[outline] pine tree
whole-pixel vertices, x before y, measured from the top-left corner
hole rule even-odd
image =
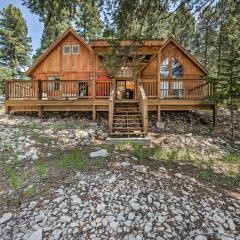
[[[237,9],[234,9],[233,13],[225,23],[222,30],[225,37],[224,42],[222,46],[222,57],[219,68],[219,73],[218,86],[216,96],[219,101],[225,103],[230,108],[231,116],[231,130],[232,140],[234,136],[234,109],[238,108],[240,97],[240,41],[239,43],[240,35],[240,30],[238,25],[240,18],[237,14]]]
[[[28,31],[26,22],[21,13],[19,9],[10,4],[10,5],[3,9],[0,13],[0,65],[11,70],[11,74],[12,78],[21,77],[23,76],[22,69],[30,65],[31,43],[31,39],[28,35]]]
[[[193,16],[188,8],[184,5],[172,16],[173,19],[170,26],[171,30],[171,36],[172,36],[178,40],[182,45],[189,49],[190,47],[192,48],[193,43],[196,32],[195,26],[196,24],[196,22]]]
[[[96,38],[102,33],[100,32],[101,28],[100,13],[94,1],[83,1],[78,4],[78,6],[76,10],[76,14],[74,22],[74,24],[76,27],[77,32],[86,40],[91,40]]]

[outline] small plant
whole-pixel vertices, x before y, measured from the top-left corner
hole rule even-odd
[[[148,158],[153,155],[153,150],[149,148],[147,148],[143,146],[138,144],[134,144],[133,147],[133,153],[138,159],[142,161],[150,159]]]
[[[29,186],[26,190],[26,194],[28,198],[33,198],[36,194],[36,190],[37,192],[36,186],[32,185],[33,186]]]
[[[81,151],[79,148],[75,147],[72,151],[73,152],[64,154],[63,158],[62,159],[59,163],[59,166],[63,168],[73,167],[74,169],[78,170],[83,169],[87,167],[89,162],[88,159],[87,155],[86,153]]]
[[[36,163],[36,170],[39,177],[43,179],[46,178],[47,173],[48,169],[48,166],[46,165],[41,165],[40,163]]]
[[[184,128],[179,124],[177,124],[175,130],[178,134],[180,134],[184,133]]]
[[[203,180],[208,181],[210,180],[210,175],[209,170],[206,169],[199,172],[199,178]]]
[[[25,180],[27,176],[26,172],[22,173],[24,174],[18,175],[17,175],[16,171],[12,170],[10,173],[10,179],[11,185],[12,185],[14,189],[18,189],[23,187],[24,183]]]
[[[104,165],[105,161],[106,163],[106,158],[102,157],[97,157],[96,160],[96,162],[95,162],[98,167],[99,165],[99,167]]]
[[[118,142],[115,146],[115,149],[119,151],[131,151],[133,150],[133,146],[130,142],[124,141],[119,143]]]
[[[238,153],[233,153],[231,152],[227,154],[226,159],[227,161],[234,162],[239,162],[240,164],[240,154]]]
[[[165,149],[161,148],[158,148],[154,149],[154,151],[153,156],[159,159],[161,159],[166,160],[168,156],[168,153],[169,151]]]

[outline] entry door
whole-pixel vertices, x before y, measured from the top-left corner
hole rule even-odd
[[[120,80],[122,81],[117,80],[116,83],[116,98],[119,99],[124,99],[124,93],[126,89],[126,81],[124,80]]]

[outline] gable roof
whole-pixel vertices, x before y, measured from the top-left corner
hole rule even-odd
[[[208,74],[208,72],[206,68],[193,56],[192,55],[192,54],[183,47],[178,41],[171,37],[171,38],[168,39],[162,46],[160,50],[161,51],[163,49],[171,42],[175,45],[184,53],[201,69],[205,74]]]
[[[76,31],[71,27],[69,27],[64,33],[57,38],[56,39],[44,53],[35,61],[34,62],[31,66],[26,72],[27,75],[30,75],[35,68],[46,58],[59,43],[70,33],[71,33],[88,49],[89,49],[91,53],[93,51],[91,47],[84,39],[80,37]]]

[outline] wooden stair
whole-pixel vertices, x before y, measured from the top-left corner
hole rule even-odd
[[[129,101],[125,102],[115,102],[114,106],[113,119],[112,130],[110,134],[111,137],[115,138],[124,137],[122,138],[137,137],[143,137],[145,136],[141,114],[141,113],[138,101]]]

